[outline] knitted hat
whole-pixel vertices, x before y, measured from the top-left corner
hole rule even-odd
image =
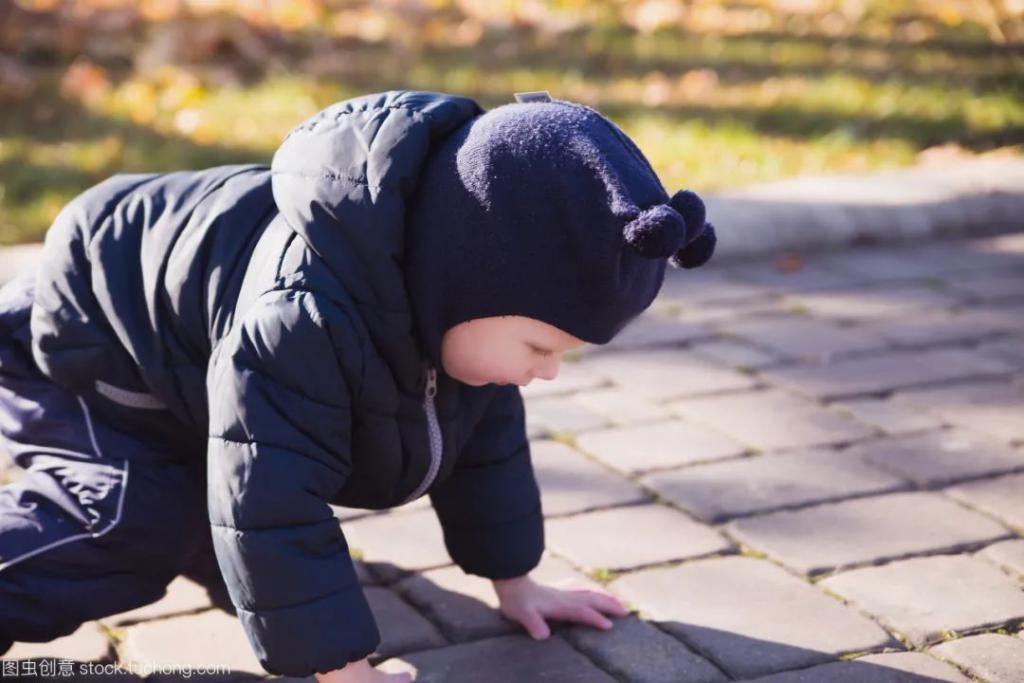
[[[427,157],[408,211],[404,266],[418,337],[433,365],[441,367],[440,340],[447,330],[463,321],[492,316],[518,315],[538,319],[591,344],[605,344],[651,304],[662,284],[666,266],[693,268],[704,264],[712,255],[716,241],[713,227],[705,222],[704,203],[693,191],[679,191],[670,197],[641,151],[616,125],[589,106],[546,98],[542,100],[507,104],[478,115],[441,140]]]

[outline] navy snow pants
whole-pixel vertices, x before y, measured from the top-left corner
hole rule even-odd
[[[204,453],[180,453],[181,447],[100,418],[77,396],[50,382],[37,368],[28,349],[30,308],[35,277],[27,273],[0,287],[0,445],[25,472],[14,482],[0,487],[0,655],[15,641],[43,642],[74,632],[81,623],[151,603],[164,595],[168,583],[181,573],[207,587],[216,606],[231,609],[213,551],[206,510]]]

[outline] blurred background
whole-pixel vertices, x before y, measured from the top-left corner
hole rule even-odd
[[[117,171],[195,169],[224,163],[267,162],[288,130],[332,101],[393,87],[438,90],[470,95],[488,108],[512,101],[514,91],[541,90],[599,108],[636,139],[668,186],[705,191],[806,174],[870,170],[909,165],[933,155],[1021,154],[1024,131],[1024,0],[569,0],[549,1],[437,0],[0,0],[0,245],[39,240],[62,205],[81,190]]]

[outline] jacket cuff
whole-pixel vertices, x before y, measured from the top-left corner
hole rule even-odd
[[[311,602],[286,607],[252,611],[236,607],[236,611],[251,645],[261,665],[270,673],[283,676],[306,677],[343,668],[349,663],[366,658],[375,651],[381,640],[377,626],[361,586],[356,583]]]
[[[493,579],[507,579],[525,575],[539,564],[545,545],[543,513],[539,504],[528,514],[515,519],[483,526],[474,526],[448,522],[442,525],[445,545],[453,561],[466,573]]]

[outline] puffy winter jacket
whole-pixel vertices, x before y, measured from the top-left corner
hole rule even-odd
[[[518,576],[537,566],[544,543],[542,512],[525,429],[522,397],[515,385],[469,387],[431,365],[415,337],[402,269],[404,213],[429,146],[483,110],[473,100],[441,93],[391,90],[335,103],[290,132],[268,166],[237,165],[180,173],[117,175],[88,190],[66,206],[47,233],[31,321],[33,357],[49,378],[81,395],[99,414],[177,445],[182,458],[207,457],[208,505],[216,555],[247,637],[267,672],[298,677],[340,668],[375,651],[380,633],[355,575],[346,540],[329,504],[372,509],[388,508],[429,493],[451,557],[466,572],[492,578]]]

